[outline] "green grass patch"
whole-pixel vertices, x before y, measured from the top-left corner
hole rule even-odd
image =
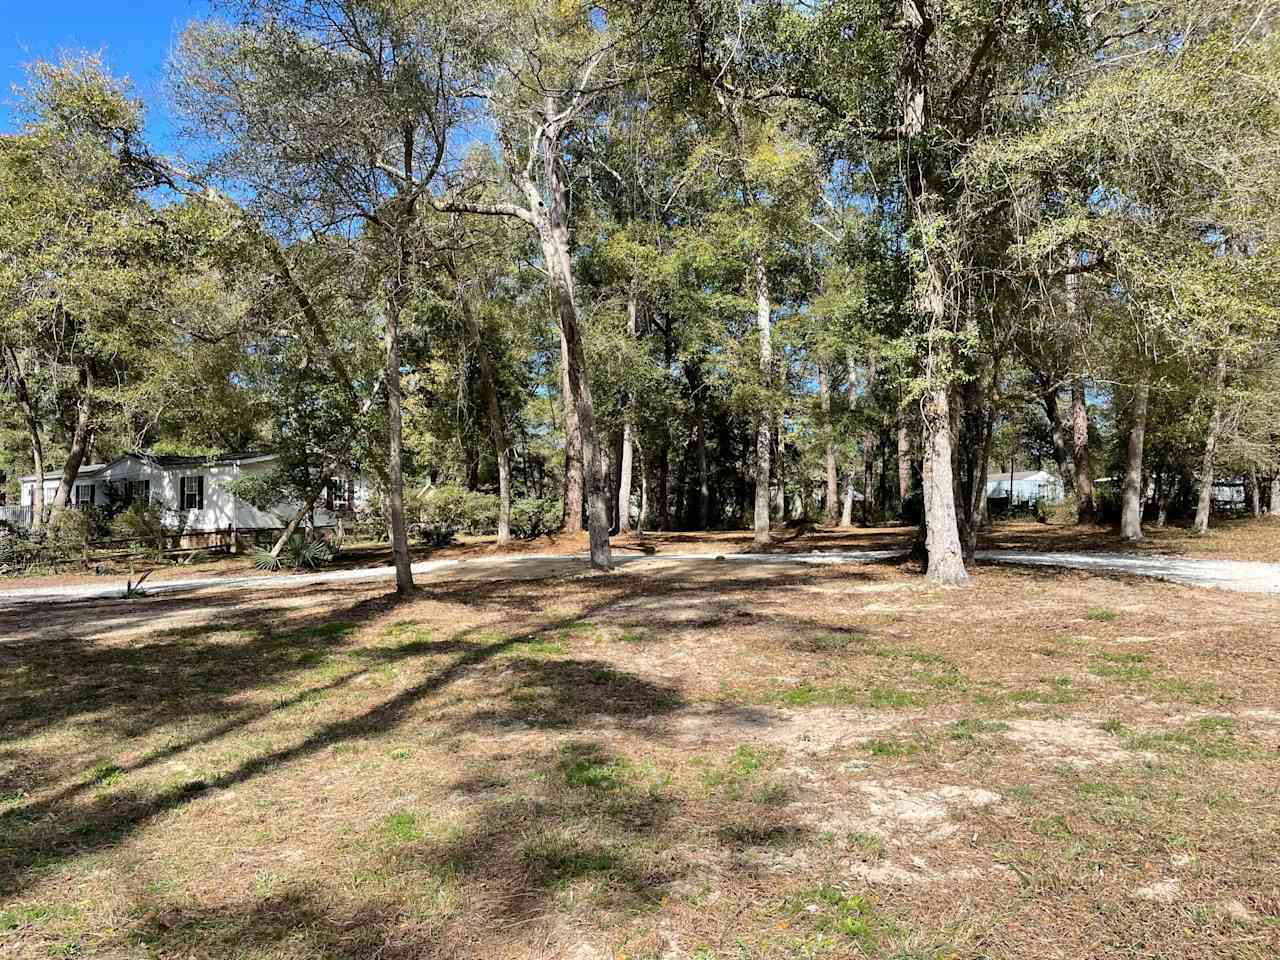
[[[855,706],[877,708],[899,708],[921,706],[928,704],[931,698],[925,693],[892,686],[881,685],[868,687],[845,685],[820,685],[803,683],[787,689],[771,691],[766,696],[764,702],[793,706]]]
[[[635,769],[631,762],[624,758],[611,757],[594,744],[570,743],[562,747],[557,767],[568,786],[610,792],[624,790],[635,777]]]
[[[909,739],[894,737],[883,737],[869,740],[864,744],[864,748],[873,756],[880,758],[907,758],[934,748],[931,743],[920,738],[913,738]]]
[[[95,766],[90,772],[90,776],[93,783],[101,787],[112,787],[120,783],[125,775],[125,771],[117,764],[110,762],[104,762]]]
[[[1172,730],[1153,732],[1138,732],[1129,728],[1119,720],[1111,719],[1101,725],[1102,729],[1122,739],[1127,749],[1145,752],[1155,752],[1173,755],[1189,756],[1205,760],[1235,760],[1248,758],[1252,751],[1236,739],[1237,723],[1233,718],[1209,716],[1197,719]]]
[[[769,775],[779,759],[776,755],[748,745],[743,745],[736,748],[724,761],[713,764],[702,758],[694,761],[701,768],[699,777],[704,788],[732,801],[748,801],[759,804],[774,805],[786,802],[792,793],[785,782]]]
[[[1127,682],[1137,682],[1149,680],[1153,677],[1154,671],[1148,664],[1150,656],[1145,654],[1105,652],[1092,657],[1089,670],[1095,675]]]
[[[849,955],[852,948],[861,956],[879,956],[876,932],[877,918],[870,901],[864,897],[847,894],[838,887],[823,885],[788,897],[783,904],[783,909],[795,923],[808,927],[811,931],[795,944],[797,956]]]
[[[560,883],[588,876],[614,873],[624,868],[627,860],[624,851],[605,843],[588,843],[564,832],[549,829],[536,832],[526,838],[520,850],[520,858],[536,882]]]
[[[1097,622],[1113,622],[1121,616],[1118,612],[1104,608],[1091,608],[1086,615],[1086,619]]]
[[[845,633],[833,633],[795,639],[789,645],[794,649],[802,652],[817,653],[838,653],[843,652],[854,646],[859,646],[866,643],[868,639],[866,635],[853,631]]]
[[[966,718],[953,723],[950,728],[950,738],[955,741],[968,742],[976,742],[981,735],[1002,732],[1010,729],[1010,725],[1003,722],[991,721],[975,718]]]
[[[379,832],[386,841],[393,844],[400,844],[413,842],[422,838],[423,830],[416,814],[408,810],[399,810],[387,815],[379,825]]]

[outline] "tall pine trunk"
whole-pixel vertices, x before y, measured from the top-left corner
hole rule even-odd
[[[911,444],[909,430],[905,420],[900,420],[897,430],[897,471],[899,502],[900,506],[907,500],[911,493]]]
[[[633,427],[635,398],[629,395],[626,400],[621,449],[619,460],[618,519],[617,527],[620,534],[629,532],[632,528],[631,519],[632,476],[633,470]],[[636,297],[633,292],[628,299],[628,334],[634,338],[637,332],[637,302]],[[643,505],[641,511],[641,523],[645,522]]]
[[[561,371],[565,432],[564,495],[561,530],[566,533],[580,533],[583,528],[584,481],[582,437],[577,406],[569,379],[569,348],[561,323]]]
[[[762,409],[756,431],[755,456],[755,487],[753,533],[753,545],[757,548],[767,547],[770,542],[770,456],[772,440],[771,418],[766,404]],[[755,259],[756,321],[759,343],[759,368],[763,386],[767,391],[772,385],[771,298],[767,272],[763,254],[758,252]]]
[[[385,337],[385,357],[384,376],[387,400],[388,422],[388,469],[389,479],[388,500],[397,592],[402,595],[409,593],[414,589],[404,510],[403,446],[401,372],[399,342],[400,292],[388,298]]]
[[[837,464],[833,431],[830,380],[827,364],[819,362],[818,369],[820,401],[825,435],[825,501],[824,522],[828,525],[835,525],[840,519],[840,507]]]
[[[936,172],[929,169],[929,147],[925,142],[933,124],[929,111],[929,65],[928,46],[936,25],[926,0],[901,0],[901,34],[904,48],[898,89],[902,111],[901,141],[918,166],[906,177],[912,226],[923,239],[923,275],[917,279],[916,312],[927,325],[931,350],[951,350],[946,337],[935,339],[932,333],[948,330],[943,254],[928,239],[938,225],[941,201]],[[932,583],[957,586],[968,584],[958,530],[952,474],[952,444],[947,376],[950,364],[943,363],[941,372],[935,370],[932,356],[926,362],[926,386],[922,401],[924,448],[923,486],[925,546],[928,553],[927,578]]]
[[[877,439],[871,428],[863,432],[861,445],[863,490],[862,526],[870,526],[875,505],[874,480],[875,446]],[[875,359],[868,362],[866,392],[865,396],[868,406],[872,401],[872,394],[877,381],[877,370]]]
[[[1136,542],[1143,539],[1142,523],[1143,461],[1150,386],[1150,376],[1145,370],[1135,389],[1131,424],[1129,433],[1125,476],[1122,493],[1121,538],[1126,541]]]
[[[1072,458],[1074,470],[1074,490],[1077,506],[1077,523],[1087,525],[1097,523],[1096,503],[1094,498],[1091,461],[1088,444],[1089,432],[1088,410],[1083,377],[1074,376],[1071,383]]]
[[[1064,492],[1069,496],[1074,495],[1074,486],[1075,474],[1071,451],[1068,444],[1059,406],[1058,387],[1055,385],[1044,390],[1043,403],[1050,426],[1054,456],[1064,488]]]
[[[1200,472],[1198,498],[1194,524],[1194,530],[1202,536],[1208,531],[1212,506],[1212,493],[1214,478],[1214,467],[1218,437],[1221,429],[1222,395],[1226,371],[1226,359],[1224,351],[1219,351],[1215,365],[1210,416],[1206,434]]]

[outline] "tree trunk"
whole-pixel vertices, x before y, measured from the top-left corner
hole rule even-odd
[[[990,529],[990,518],[987,491],[989,468],[993,445],[998,391],[999,366],[998,362],[993,366],[991,387],[988,398],[988,405],[985,411],[983,441],[977,479],[972,494],[972,507],[973,525],[970,553],[976,550],[976,531]]]
[[[1074,470],[1074,490],[1077,506],[1077,524],[1089,525],[1096,523],[1097,515],[1093,491],[1092,472],[1088,445],[1089,431],[1088,411],[1083,377],[1074,376],[1071,383],[1072,458]]]
[[[634,397],[628,396],[625,402],[625,413],[619,462],[618,515],[618,533],[623,534],[631,531],[631,497],[632,493]],[[634,293],[628,298],[628,334],[634,338],[637,331],[637,302]],[[641,513],[641,523],[643,523],[644,509],[642,504]],[[644,482],[642,473],[642,487]]]
[[[1268,509],[1268,513],[1272,515],[1280,515],[1280,473],[1272,476],[1270,485]]]
[[[784,466],[785,441],[782,425],[779,425],[774,442],[773,452],[774,462],[774,472],[776,479],[776,493],[774,501],[775,517],[779,522],[785,522],[787,518],[786,481]]]
[[[874,484],[874,447],[876,440],[874,433],[869,429],[863,432],[861,447],[863,485],[862,522],[863,526],[870,526],[875,505]],[[868,406],[871,402],[871,396],[877,380],[877,370],[874,358],[868,363],[866,391],[865,398]]]
[[[580,533],[583,528],[584,478],[582,437],[577,407],[569,380],[569,348],[561,325],[561,373],[565,431],[564,501],[561,530],[566,533]]]
[[[841,507],[840,527],[851,527],[853,523],[852,515],[855,490],[852,473],[850,473],[846,480]]]
[[[637,522],[637,532],[643,534],[646,527],[651,527],[649,496],[650,485],[649,480],[649,466],[648,459],[644,454],[643,448],[639,448],[639,474],[641,483],[640,492],[640,501]]]
[[[1144,538],[1142,528],[1142,480],[1145,434],[1150,389],[1149,374],[1144,372],[1140,381],[1135,388],[1131,427],[1129,432],[1126,468],[1122,494],[1121,538],[1126,541],[1137,542]]]
[[[94,383],[92,373],[86,368],[82,368],[79,374],[80,393],[77,403],[77,416],[72,438],[72,444],[66,460],[52,506],[55,511],[66,507],[70,501],[76,478],[83,463],[85,455],[91,444],[91,437],[93,430],[91,393]]]
[[[22,410],[29,441],[36,480],[32,492],[32,508],[31,533],[38,533],[43,526],[44,499],[44,482],[45,466],[43,444],[38,410],[30,391],[17,354],[12,345],[6,344],[8,364],[11,368],[16,397]]]
[[[925,429],[925,454],[923,468],[924,514],[926,526],[925,542],[928,553],[927,580],[944,585],[966,585],[969,579],[965,566],[959,535],[953,484],[949,397],[945,387],[930,388],[924,399]]]
[[[1204,535],[1208,531],[1212,506],[1212,491],[1214,479],[1214,466],[1217,442],[1221,427],[1221,403],[1226,371],[1226,359],[1224,351],[1219,351],[1215,365],[1210,417],[1206,435],[1200,473],[1200,485],[1194,527],[1197,534]]]
[[[840,502],[837,467],[832,418],[832,407],[829,372],[826,364],[820,361],[817,366],[820,401],[825,439],[825,498],[824,523],[829,526],[835,525],[840,519]]]
[[[899,423],[897,431],[897,459],[898,489],[900,505],[909,498],[911,491],[911,447],[909,430],[904,418]]]
[[[1246,489],[1248,493],[1249,507],[1252,516],[1256,519],[1262,517],[1261,488],[1256,467],[1251,466],[1246,475]]]
[[[1059,407],[1059,398],[1057,385],[1045,390],[1042,398],[1047,418],[1050,424],[1054,456],[1064,488],[1064,492],[1069,496],[1074,494],[1074,465],[1072,459],[1072,453],[1068,445]]]
[[[389,453],[388,464],[389,482],[388,497],[392,545],[396,572],[397,594],[406,595],[414,589],[404,512],[402,401],[401,388],[401,367],[399,343],[400,292],[388,298],[385,337],[385,362],[384,375],[387,399],[389,438]],[[407,291],[402,283],[401,289]]]
[[[290,538],[294,534],[304,518],[311,512],[329,480],[327,464],[322,464],[319,480],[314,486],[303,503],[285,527],[270,551],[270,555],[273,559],[277,559]]]
[[[611,568],[609,534],[608,483],[594,419],[594,407],[587,372],[576,298],[569,243],[567,196],[561,174],[558,143],[546,142],[543,149],[543,174],[549,203],[545,203],[537,185],[527,177],[524,186],[536,224],[543,255],[551,278],[560,327],[566,395],[566,415],[571,406],[577,415],[577,432],[580,437],[592,568],[604,572]],[[554,98],[548,98],[548,116],[555,114]]]
[[[757,549],[767,547],[770,542],[770,452],[772,440],[771,418],[766,404],[761,412],[756,432],[755,489],[753,544]],[[756,318],[760,354],[759,367],[763,387],[768,391],[772,385],[771,300],[768,278],[763,253],[757,253],[755,260],[756,300],[757,309]]]

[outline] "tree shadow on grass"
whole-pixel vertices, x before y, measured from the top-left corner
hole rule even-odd
[[[209,790],[230,788],[343,742],[384,732],[397,726],[418,702],[436,694],[468,672],[510,649],[537,643],[575,625],[577,616],[547,621],[528,632],[495,641],[482,630],[466,629],[444,642],[425,642],[430,653],[454,657],[451,661],[395,695],[353,716],[323,725],[294,745],[256,756],[221,776],[178,784],[154,794],[123,791],[95,797],[91,803],[68,806],[68,802],[95,786],[99,777],[94,773],[52,796],[24,804],[11,805],[0,814],[0,895],[12,895],[32,876],[67,858],[117,845],[151,818],[180,807]],[[197,736],[154,752],[118,772],[133,772],[220,737],[321,691],[350,683],[356,673],[302,691],[268,707],[230,709],[231,718]],[[609,675],[602,687],[621,705],[662,696],[636,681],[642,692],[634,697],[618,696],[630,681],[622,674]],[[577,670],[549,671],[545,679],[552,684],[573,683],[588,676],[604,677],[605,665],[586,665]],[[573,724],[575,691],[565,690],[555,696],[562,725]],[[391,609],[382,599],[355,605],[340,614],[346,618]],[[181,690],[165,691],[171,702],[150,717],[153,723],[181,709]],[[239,664],[227,669],[227,693],[243,689],[247,673]],[[82,684],[93,671],[82,664],[69,695],[86,696]],[[404,656],[423,653],[424,642],[411,637],[404,645]],[[94,709],[127,709],[134,696],[102,703]],[[475,593],[471,585],[456,585],[440,592],[444,596]],[[371,654],[375,663],[398,657],[395,647]],[[209,649],[205,655],[215,662],[227,652]],[[580,707],[598,708],[596,701],[577,699]],[[72,707],[61,716],[64,720],[85,706]],[[303,637],[299,642],[314,644],[314,637]],[[615,591],[609,590],[605,602],[611,602]]]

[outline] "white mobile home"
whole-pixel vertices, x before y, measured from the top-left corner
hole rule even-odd
[[[998,473],[994,472],[988,474],[987,489],[987,498],[1008,499],[1012,490],[1012,502],[1016,504],[1033,503],[1040,500],[1050,503],[1059,503],[1064,496],[1062,483],[1055,475],[1043,470]]]
[[[283,503],[263,512],[233,495],[227,485],[243,475],[269,472],[279,460],[275,454],[249,453],[202,457],[130,453],[108,463],[87,465],[78,472],[70,500],[74,507],[99,506],[148,499],[164,509],[169,523],[189,534],[281,528],[289,521],[298,504]],[[332,526],[340,514],[366,506],[369,495],[368,486],[355,477],[333,477],[314,511],[315,526]],[[30,512],[37,478],[33,475],[21,478],[21,506]],[[45,505],[51,503],[61,479],[61,471],[47,473],[43,479]]]

